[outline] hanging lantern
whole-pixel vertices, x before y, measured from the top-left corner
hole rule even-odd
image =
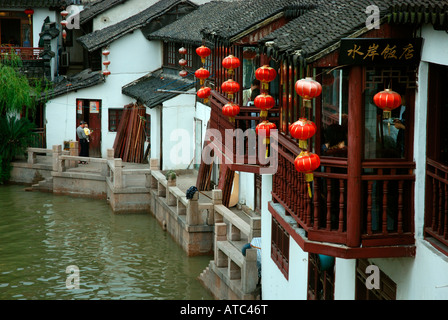
[[[67,35],[67,33],[65,29],[64,28],[62,31],[62,37],[65,42]]]
[[[268,156],[268,146],[270,142],[270,131],[278,128],[276,126],[275,124],[268,121],[269,120],[264,120],[256,126],[255,130],[257,135],[260,135],[264,137],[263,140],[263,144],[266,145],[266,151],[265,158],[269,157]],[[265,130],[264,132],[259,130]]]
[[[196,53],[201,57],[201,61],[204,65],[205,61],[206,57],[207,57],[211,54],[211,50],[207,47],[203,45],[196,49]]]
[[[401,95],[395,92],[390,89],[385,89],[385,90],[378,93],[374,96],[373,100],[376,106],[382,109],[383,109],[383,118],[388,120],[391,116],[391,111],[396,108],[400,106],[401,106]]]
[[[265,93],[263,93],[259,95],[254,99],[254,105],[258,108],[263,110],[260,113],[260,117],[265,118],[266,118],[268,114],[268,110],[275,106],[275,99],[271,96]]]
[[[104,69],[102,73],[104,76],[107,76],[111,74],[111,73],[108,69],[106,65],[105,71]]]
[[[186,77],[188,74],[189,73],[185,70],[181,70],[179,73],[179,76],[184,77]]]
[[[105,58],[104,62],[103,60],[103,65],[105,66],[105,70],[103,71],[103,75],[106,76],[110,75],[111,73],[108,69],[109,64],[110,66],[110,60],[109,62],[108,57],[110,53],[110,52],[107,48],[103,50],[102,53]],[[63,31],[65,31],[64,29]]]
[[[295,89],[297,94],[303,98],[305,105],[307,108],[311,108],[311,99],[312,99],[320,95],[322,91],[322,87],[320,83],[314,80],[310,77],[306,77],[305,79],[301,79],[296,82],[295,85]]]
[[[317,128],[315,124],[315,123],[305,118],[298,118],[300,119],[289,126],[289,131],[292,137],[299,140],[299,147],[303,150],[308,148],[307,140],[316,134]]]
[[[233,100],[234,96],[234,94],[238,92],[240,90],[240,86],[239,83],[231,79],[228,80],[222,83],[221,87],[222,91],[228,94],[228,98],[231,100]]]
[[[229,102],[222,107],[222,111],[223,115],[228,116],[231,123],[234,123],[235,121],[235,117],[240,111],[240,107],[237,105],[231,102]]]
[[[208,70],[201,67],[201,68],[196,71],[195,74],[196,78],[200,79],[200,85],[203,85],[206,79],[210,76],[210,72]]]
[[[62,20],[60,23],[64,29],[67,25],[68,23],[66,20]]]
[[[277,72],[271,67],[267,65],[264,65],[256,70],[255,75],[256,79],[257,79],[261,82],[262,86],[261,90],[268,90],[269,88],[269,82],[273,81],[276,77],[277,76]]]
[[[103,65],[108,66],[110,65],[110,60],[105,60],[104,62],[103,60]]]
[[[307,182],[308,188],[309,197],[312,197],[311,189],[309,183],[313,181],[314,177],[313,173],[320,165],[320,160],[319,156],[313,153],[306,151],[302,151],[296,158],[294,162],[295,167],[297,171],[305,174],[305,181]]]
[[[65,17],[69,14],[68,11],[64,10],[60,12],[61,16],[65,19]]]
[[[187,49],[183,47],[179,48],[179,54],[180,54],[184,55],[187,54]]]
[[[34,10],[30,8],[28,9],[27,9],[23,12],[28,16],[29,20],[29,24],[31,25],[31,17],[34,13]]]
[[[222,64],[223,68],[228,69],[229,76],[230,75],[234,73],[234,69],[238,68],[240,65],[240,60],[236,57],[232,55],[230,55],[223,59]]]
[[[184,59],[180,59],[178,63],[179,63],[180,66],[184,66],[187,65],[187,61]]]
[[[204,99],[204,103],[207,103],[208,101],[208,99],[211,93],[211,88],[207,87],[201,87],[197,92],[197,96],[202,99]]]

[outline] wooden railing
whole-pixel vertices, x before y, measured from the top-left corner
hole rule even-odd
[[[431,159],[427,159],[426,180],[425,228],[424,229],[426,237],[432,237],[441,242],[443,245],[448,246],[448,166],[443,165]],[[448,255],[448,250],[444,250]]]
[[[347,160],[340,158],[321,157],[321,167],[314,172],[314,182],[309,185],[312,191],[312,199],[308,194],[308,187],[302,175],[295,170],[294,159],[301,152],[297,144],[280,134],[278,145],[278,170],[273,179],[273,189],[272,194],[274,202],[280,203],[285,209],[286,213],[292,217],[307,233],[308,240],[343,244],[347,244],[348,231],[347,223],[351,215],[361,216],[361,222],[356,233],[360,235],[360,242],[362,247],[375,246],[410,244],[414,243],[414,230],[413,219],[414,215],[413,198],[415,176],[413,172],[415,164],[401,161],[373,162],[362,163],[363,170],[362,174],[361,199],[352,199],[348,193],[348,175]],[[361,201],[361,212],[348,212],[348,201]]]
[[[2,57],[5,57],[11,53],[12,51],[17,55],[23,60],[36,60],[41,59],[39,55],[43,50],[43,48],[39,47],[18,47],[0,46],[0,53]]]
[[[222,114],[222,107],[229,101],[218,92],[212,91],[210,102],[211,109],[210,124],[210,129],[217,129],[220,134],[219,141],[215,142],[215,145],[219,143],[222,152],[228,156],[233,163],[243,164],[260,165],[258,150],[258,143],[248,143],[250,134],[253,138],[257,139],[255,132],[255,127],[260,121],[260,109],[253,107],[240,107],[240,112],[235,118],[235,122],[232,123],[228,117]],[[278,126],[279,118],[278,114],[279,110],[278,107],[270,109],[268,120],[274,123]],[[233,142],[226,139],[226,129],[234,130],[241,129],[238,133],[244,136],[232,135]],[[260,151],[264,154],[265,149]]]

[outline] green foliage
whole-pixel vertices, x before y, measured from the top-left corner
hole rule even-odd
[[[9,179],[11,167],[10,163],[14,160],[16,156],[22,154],[26,151],[27,147],[31,145],[34,140],[36,135],[33,131],[36,125],[25,118],[20,118],[13,116],[2,116],[0,119],[0,185]]]

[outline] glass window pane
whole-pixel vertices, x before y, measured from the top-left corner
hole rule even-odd
[[[322,79],[322,122],[321,127],[323,133],[321,155],[335,157],[347,157],[347,144],[348,122],[348,72],[344,70],[323,70]]]

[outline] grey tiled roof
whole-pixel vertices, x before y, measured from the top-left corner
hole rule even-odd
[[[98,15],[106,11],[111,8],[115,7],[116,5],[121,4],[129,0],[102,0],[100,1],[96,1],[89,5],[84,7],[80,14],[80,23],[82,24],[91,20]]]
[[[242,33],[276,15],[281,13],[290,15],[299,15],[313,8],[319,3],[326,0],[240,0],[234,0],[228,7],[223,9],[218,15],[216,15],[214,21],[202,30],[202,35],[210,40],[217,39],[224,43],[231,42]]]
[[[48,7],[56,7],[65,6],[71,2],[68,0],[0,0],[0,8],[24,8],[31,7],[29,8]]]
[[[74,75],[64,78],[60,81],[54,83],[53,87],[49,92],[43,93],[47,99],[51,99],[69,92],[93,86],[104,82],[104,77],[101,73],[101,71],[91,71],[90,69],[86,69]]]
[[[187,3],[194,7],[198,6],[187,0],[160,0],[153,5],[137,14],[120,22],[100,30],[98,30],[78,38],[77,40],[89,51],[93,51],[106,46],[113,41],[121,37],[130,32],[143,27],[148,24],[154,19],[162,15],[178,4],[183,3]]]
[[[182,78],[181,76],[167,72],[162,69],[158,69],[150,74],[137,80],[134,82],[127,85],[122,88],[122,93],[135,99],[150,108],[155,107],[166,101],[179,95],[179,91],[187,91],[195,86],[195,80],[191,77]],[[163,92],[157,91],[159,89],[165,90]]]
[[[203,37],[200,31],[215,21],[217,16],[226,9],[232,6],[232,2],[224,1],[212,1],[202,5],[194,11],[154,32],[145,35],[148,40],[155,40],[153,39],[168,41],[181,42],[187,44],[200,45],[203,41]]]

